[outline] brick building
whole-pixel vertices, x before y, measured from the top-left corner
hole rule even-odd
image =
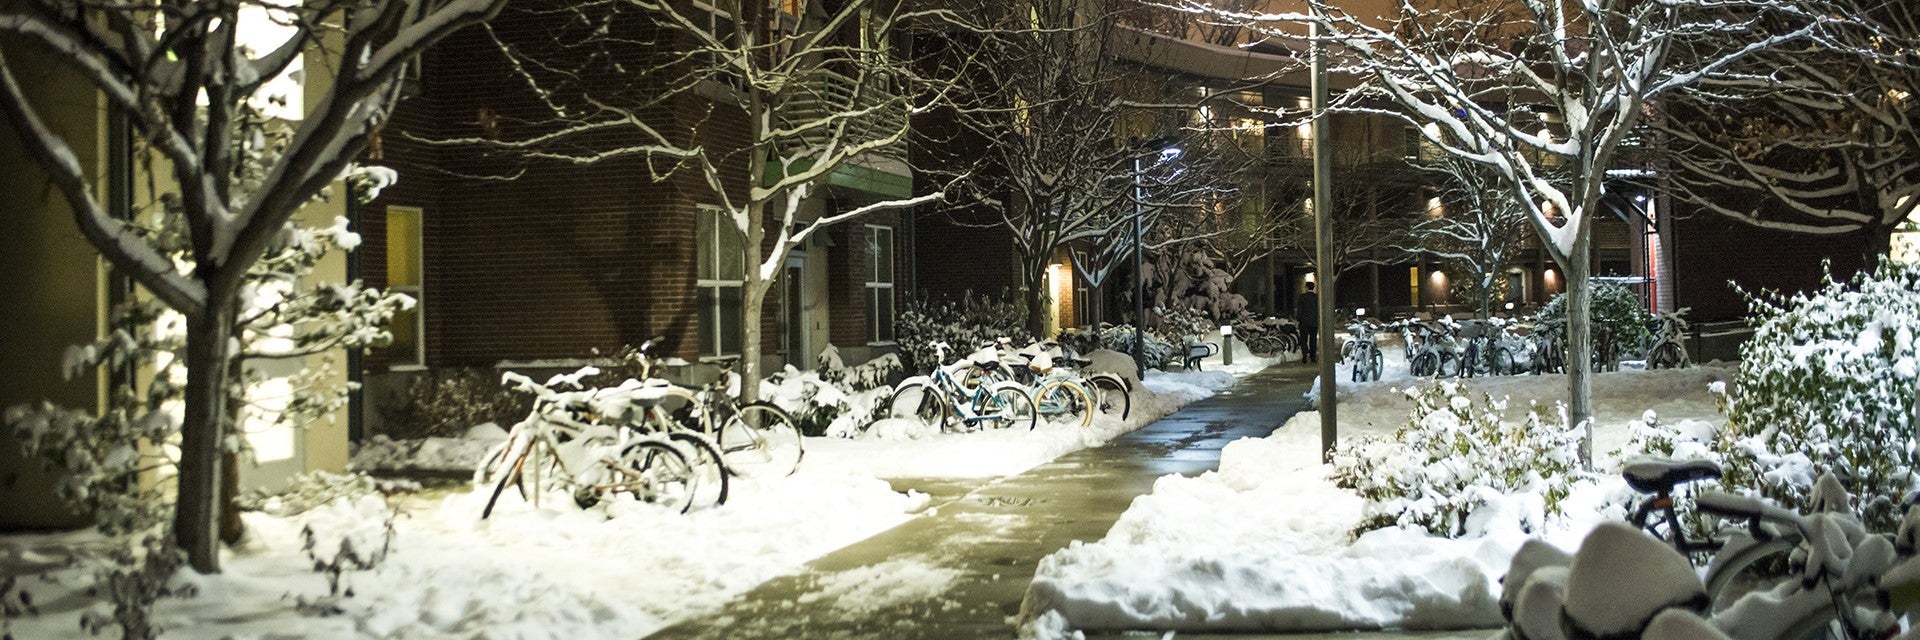
[[[356,226],[368,240],[358,253],[360,274],[371,283],[408,292],[420,300],[419,310],[396,323],[393,348],[373,350],[364,360],[368,419],[375,421],[409,377],[427,368],[568,368],[663,335],[657,354],[693,363],[692,369],[672,368],[667,374],[685,379],[709,375],[701,361],[740,355],[741,240],[698,171],[682,171],[660,180],[645,156],[631,155],[590,163],[551,160],[453,140],[507,138],[541,130],[554,115],[520,78],[495,38],[535,57],[555,47],[553,14],[509,9],[486,30],[464,31],[426,54],[417,86],[386,127],[373,161],[399,170],[401,181],[356,212]],[[762,362],[769,372],[789,363],[807,367],[830,344],[852,363],[892,349],[893,292],[908,276],[894,266],[911,244],[912,224],[897,213],[884,211],[823,228],[790,253],[762,312]],[[642,101],[639,117],[684,146],[699,145],[731,180],[725,186],[730,199],[747,193],[747,116],[726,100],[732,88],[719,76],[660,101]],[[831,174],[802,208],[801,221],[911,194],[904,143],[869,152]],[[661,89],[661,81],[637,75],[586,79],[604,96]],[[639,22],[615,24],[632,40],[670,42],[673,37]],[[675,52],[664,46],[633,52],[623,65],[644,69]],[[616,131],[584,143],[609,148],[645,141]],[[782,14],[780,23],[801,30],[821,17]],[[818,76],[823,84],[845,80],[832,73]],[[769,215],[769,231],[778,231],[778,216]]]

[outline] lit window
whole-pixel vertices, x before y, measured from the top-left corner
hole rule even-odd
[[[408,295],[417,302],[412,308],[396,311],[390,326],[393,337],[388,351],[390,366],[424,366],[424,324],[422,320],[426,303],[423,292],[423,211],[417,208],[389,206],[386,215],[386,265],[387,287],[389,291]]]

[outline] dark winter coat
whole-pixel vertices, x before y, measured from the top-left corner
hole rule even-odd
[[[1297,299],[1295,307],[1295,314],[1297,322],[1303,327],[1317,327],[1319,322],[1319,298],[1317,293],[1313,291],[1308,291],[1300,294]]]

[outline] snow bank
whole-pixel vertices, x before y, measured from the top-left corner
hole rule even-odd
[[[1327,481],[1327,467],[1318,463],[1317,437],[1292,425],[1267,438],[1238,440],[1223,449],[1221,469],[1192,479],[1174,475],[1160,478],[1151,494],[1139,498],[1101,542],[1074,545],[1043,560],[1023,608],[1023,619],[1036,619],[1053,610],[1081,629],[1304,630],[1489,627],[1501,621],[1492,586],[1519,539],[1440,540],[1398,528],[1376,531],[1349,542],[1349,532],[1360,520],[1363,500]],[[1043,625],[1029,625],[1033,637],[1046,637]]]
[[[357,508],[284,518],[248,513],[249,544],[227,555],[223,575],[182,577],[198,586],[200,597],[160,602],[155,611],[169,638],[276,637],[418,639],[632,639],[710,610],[773,577],[797,571],[814,558],[895,526],[927,508],[928,496],[894,492],[882,477],[986,478],[1017,473],[1076,449],[1099,444],[1165,416],[1233,381],[1211,373],[1151,377],[1135,395],[1129,420],[1097,416],[1092,425],[1044,423],[1034,430],[944,434],[898,420],[883,421],[858,439],[806,438],[807,455],[796,475],[777,479],[735,479],[729,504],[685,514],[667,513],[629,500],[583,511],[565,494],[546,495],[537,507],[515,495],[504,495],[490,520],[477,519],[490,491],[469,489],[405,499],[391,555],[380,567],[347,578],[353,597],[325,603],[338,613],[317,617],[313,606],[329,589],[301,549],[299,533],[308,518],[325,517],[332,530],[362,531],[383,522],[377,513]],[[0,575],[48,574],[28,581],[36,603],[85,602],[92,577],[62,561],[97,538],[83,533],[60,536],[0,536]],[[856,612],[945,592],[960,573],[920,558],[906,557],[837,578],[822,594],[830,606]],[[355,452],[356,467],[469,472],[503,434],[494,427],[475,430],[468,438],[373,442]],[[43,606],[44,614],[11,621],[19,638],[81,637],[77,608]]]
[[[1102,540],[1077,543],[1041,561],[1020,615],[1022,638],[1071,638],[1077,629],[1208,631],[1491,628],[1501,625],[1498,581],[1527,537],[1512,527],[1495,527],[1478,538],[1446,539],[1403,529],[1381,529],[1353,539],[1351,533],[1363,516],[1364,500],[1333,485],[1319,459],[1319,413],[1300,412],[1269,437],[1234,441],[1223,450],[1220,470],[1193,477],[1161,477],[1151,494],[1139,497]],[[1727,368],[1697,367],[1692,369],[1603,373],[1595,376],[1597,454],[1625,444],[1630,423],[1654,407],[1664,420],[1691,419],[1714,425],[1722,423],[1708,385],[1730,377]],[[1411,404],[1393,388],[1410,384],[1402,379],[1340,387],[1340,435],[1387,434],[1406,421]],[[1544,538],[1561,550],[1572,550],[1610,512],[1619,517],[1618,496],[1625,488],[1616,475],[1579,485],[1564,503],[1568,518],[1552,522]],[[1525,412],[1528,398],[1548,403],[1565,396],[1564,376],[1515,376],[1468,380],[1466,384],[1512,399],[1510,411]],[[1607,470],[1615,463],[1604,458],[1597,463]]]

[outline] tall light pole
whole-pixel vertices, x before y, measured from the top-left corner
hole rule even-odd
[[[1133,350],[1137,379],[1145,379],[1144,338],[1145,306],[1145,287],[1143,250],[1144,238],[1143,226],[1145,194],[1141,150],[1158,149],[1159,162],[1168,161],[1182,153],[1182,148],[1173,145],[1175,140],[1169,136],[1135,144],[1135,153],[1132,160],[1134,196],[1133,229],[1133,242],[1135,286],[1135,305]]]
[[[1328,99],[1326,47],[1322,37],[1326,32],[1323,24],[1324,12],[1317,2],[1310,2],[1313,19],[1311,23],[1311,106],[1313,118],[1311,125],[1314,179],[1313,211],[1316,221],[1316,280],[1320,289],[1318,314],[1319,322],[1318,348],[1319,356],[1319,385],[1318,408],[1321,419],[1321,445],[1323,461],[1330,462],[1337,437],[1336,397],[1337,393],[1334,353],[1334,304],[1336,295],[1331,216],[1333,210],[1331,180],[1330,120],[1327,116]]]

